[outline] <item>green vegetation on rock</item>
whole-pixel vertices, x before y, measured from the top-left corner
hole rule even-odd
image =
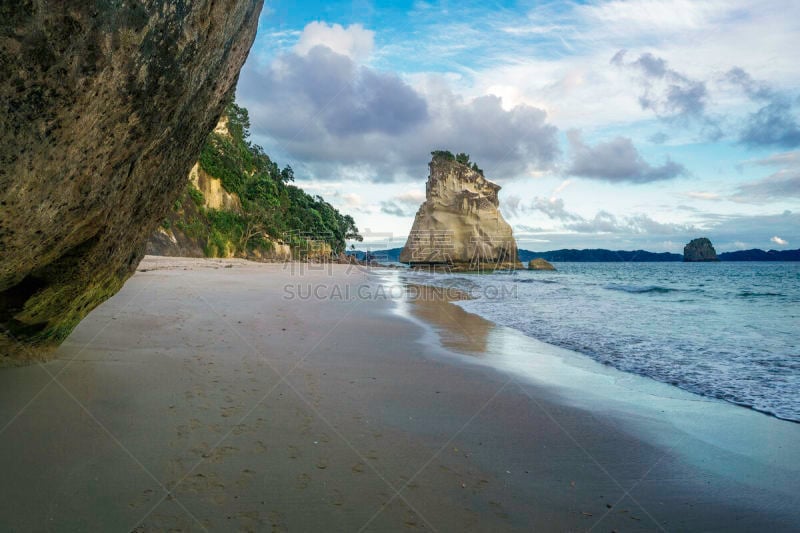
[[[345,251],[345,240],[362,240],[353,218],[343,214],[319,196],[311,196],[293,184],[295,178],[293,169],[289,166],[282,168],[267,155],[261,147],[249,141],[250,125],[247,110],[231,102],[226,109],[227,131],[214,130],[209,136],[202,150],[199,160],[200,169],[211,177],[219,179],[226,192],[237,196],[242,209],[213,209],[206,207],[203,193],[190,182],[181,198],[175,204],[169,220],[161,225],[166,229],[175,228],[187,237],[199,241],[205,255],[211,257],[263,255],[272,251],[275,241],[282,241],[301,253],[323,242],[334,254]]]
[[[445,150],[438,150],[431,152],[434,160],[441,159],[448,161],[456,162],[466,166],[483,176],[485,172],[474,162],[470,162],[470,155],[462,152],[456,155],[449,151]]]

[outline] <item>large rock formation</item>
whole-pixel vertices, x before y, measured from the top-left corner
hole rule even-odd
[[[232,92],[255,35],[262,0],[218,0],[110,2],[103,0],[64,3],[21,0],[0,6],[3,23],[0,32],[0,136],[0,362],[41,358],[51,347],[61,341],[88,312],[117,291],[139,263],[147,239],[185,185],[187,175]]]
[[[503,218],[499,210],[498,193],[501,187],[486,179],[477,167],[472,167],[436,152],[429,166],[430,172],[426,187],[426,199],[417,212],[411,232],[399,258],[401,262],[408,263],[412,266],[441,267],[453,270],[482,270],[523,268],[517,257],[517,246],[510,226]]]
[[[684,262],[713,262],[718,261],[716,252],[711,242],[708,238],[697,238],[689,242],[684,248]]]

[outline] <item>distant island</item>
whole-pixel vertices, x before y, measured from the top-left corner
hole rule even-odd
[[[625,251],[621,250],[615,251],[604,249],[563,249],[541,252],[519,249],[519,260],[525,263],[535,258],[542,258],[550,262],[683,262],[683,255],[667,252],[656,253],[643,250]],[[800,261],[800,249],[794,250],[771,250],[751,249],[718,254],[718,259],[723,262],[744,261]],[[347,253],[355,256],[360,260],[364,260],[367,255],[372,259],[378,262],[399,262],[399,258],[402,248],[394,248],[370,251],[354,250]]]
[[[800,261],[800,249],[794,250],[772,250],[766,251],[759,249],[744,250],[731,252],[726,252],[718,255],[720,261]]]
[[[686,262],[718,262],[719,259],[715,249],[710,239],[704,237],[692,239],[684,248],[683,261]]]

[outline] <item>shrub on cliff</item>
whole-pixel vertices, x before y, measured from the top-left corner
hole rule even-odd
[[[309,195],[291,183],[295,180],[294,170],[288,165],[282,169],[257,145],[248,141],[250,124],[247,110],[231,102],[226,111],[228,134],[213,130],[204,145],[199,162],[205,172],[221,181],[223,188],[239,197],[242,204],[241,212],[205,210],[210,229],[206,255],[220,255],[233,253],[249,251],[257,248],[268,249],[270,244],[266,237],[290,239],[286,235],[302,235],[325,242],[337,253],[344,252],[346,239],[358,240],[362,239],[352,217],[341,213],[321,197]],[[229,246],[222,246],[224,240]]]
[[[438,150],[430,152],[434,160],[439,159],[456,162],[466,166],[477,172],[482,176],[484,175],[484,171],[475,163],[470,161],[470,155],[462,152],[456,155],[449,151],[445,150]]]

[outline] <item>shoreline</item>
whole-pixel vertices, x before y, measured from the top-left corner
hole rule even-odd
[[[557,276],[540,280],[530,276],[514,279],[497,276],[489,283],[473,282],[464,277],[451,279],[428,276],[419,281],[411,272],[405,276],[407,282],[467,288],[470,294],[479,294],[477,301],[458,303],[460,307],[513,329],[532,339],[579,355],[629,374],[648,378],[709,400],[718,400],[790,423],[800,423],[797,404],[788,387],[794,377],[791,373],[784,375],[777,364],[764,371],[759,360],[747,367],[748,357],[756,358],[759,354],[745,343],[754,339],[741,339],[741,357],[722,357],[718,363],[713,353],[716,347],[722,355],[737,352],[736,331],[759,331],[762,336],[770,337],[771,325],[777,334],[771,353],[776,358],[782,351],[773,347],[783,341],[783,354],[792,354],[794,346],[787,344],[785,334],[792,322],[783,319],[776,325],[764,323],[750,324],[743,319],[724,322],[719,319],[707,326],[721,343],[716,345],[714,337],[693,345],[687,335],[665,336],[666,327],[657,325],[648,333],[646,320],[634,320],[638,332],[625,342],[614,342],[627,337],[611,320],[607,336],[603,318],[584,304],[598,298],[606,312],[637,313],[657,319],[657,311],[671,319],[673,329],[682,327],[675,319],[682,312],[698,314],[705,291],[702,284],[695,295],[684,287],[675,288],[674,284],[653,285],[644,280],[626,285],[607,281],[581,284],[584,272],[565,269],[567,277],[577,277],[578,286]],[[553,292],[545,293],[541,305],[542,317],[534,316],[539,304],[521,305],[537,295],[535,291],[523,290],[534,286],[559,288],[585,294],[573,294],[565,304],[573,307],[573,313],[559,319],[559,307],[553,305]],[[733,286],[725,297],[732,298],[738,306],[748,297],[777,297],[777,309],[791,301],[787,295],[770,291],[752,293],[741,287]],[[702,359],[692,359],[693,350],[710,352],[706,367]],[[651,346],[640,353],[635,347],[640,343]],[[716,376],[708,370],[720,365],[720,375]],[[652,302],[665,301],[664,306],[656,310]],[[570,336],[570,326],[577,327],[579,334]],[[725,316],[717,310],[708,309],[710,315]],[[688,302],[686,309],[678,309],[674,300],[681,304]],[[680,351],[675,349],[680,340],[684,344]],[[701,371],[695,373],[692,364],[699,366]],[[528,285],[539,281],[549,285]],[[715,300],[720,296],[712,294],[708,299]],[[787,382],[786,391],[778,384]],[[688,356],[684,361],[681,350]],[[523,294],[516,295],[517,287]],[[688,367],[679,371],[686,362]],[[595,336],[586,334],[594,330]],[[643,308],[631,307],[640,304]]]
[[[800,424],[800,420],[783,417],[771,411],[760,409],[756,406],[716,397],[704,395],[683,387],[679,384],[667,383],[654,378],[650,376],[616,368],[612,365],[603,363],[586,354],[542,340],[509,326],[504,326],[473,312],[465,310],[459,306],[455,306],[458,310],[467,315],[479,318],[495,327],[514,332],[514,335],[521,335],[535,344],[544,347],[544,352],[556,354],[560,352],[579,366],[587,364],[593,366],[596,372],[604,373],[605,370],[609,370],[613,373],[619,373],[625,376],[631,376],[643,383],[652,383],[659,389],[666,391],[677,389],[682,394],[688,394],[687,401],[693,401],[714,403],[719,402],[735,407],[755,412],[768,417],[793,424]],[[435,285],[418,285],[432,289],[444,289],[446,294],[463,294],[459,297],[448,299],[452,301],[475,299],[475,298],[462,290],[451,287],[442,287]],[[668,392],[661,395],[669,396]],[[424,319],[419,323],[424,324]],[[575,360],[587,360],[580,362]]]
[[[774,460],[777,454],[800,475],[800,465],[792,465],[792,459],[800,455],[800,428],[795,420],[784,419],[767,412],[721,399],[704,396],[649,377],[621,370],[594,360],[590,356],[541,341],[513,328],[500,325],[451,303],[444,304],[439,300],[435,302],[413,302],[409,310],[422,305],[434,308],[450,307],[444,313],[446,320],[430,310],[420,313],[418,308],[412,311],[419,326],[431,328],[443,347],[461,356],[462,362],[486,366],[515,376],[559,396],[560,401],[587,411],[609,410],[614,412],[620,425],[626,416],[636,415],[644,419],[662,418],[682,432],[698,434],[707,439],[715,439],[715,445],[735,453]],[[759,441],[763,435],[780,436],[794,445],[780,446],[781,450],[766,448]],[[530,350],[539,361],[526,360],[500,352],[509,345],[514,345],[518,351]],[[648,436],[643,426],[631,430],[640,432],[654,444],[664,444],[654,431]],[[692,416],[705,416],[697,427],[691,422]],[[458,339],[460,334],[470,337],[468,343]],[[408,311],[398,313],[407,317]],[[739,427],[728,424],[734,421]],[[671,413],[663,417],[659,413]]]
[[[620,377],[557,359],[569,357],[443,301],[285,299],[284,285],[294,282],[348,286],[391,284],[392,272],[349,270],[347,265],[310,269],[237,261],[148,258],[118,295],[94,310],[59,350],[59,359],[41,365],[0,371],[0,462],[15,486],[3,486],[0,495],[8,505],[0,517],[2,529],[153,529],[332,530],[549,530],[756,529],[791,530],[800,487],[784,459],[798,444],[796,425],[727,404],[722,405],[793,429],[777,431],[771,423],[750,427],[751,419],[701,405],[699,426],[658,416],[660,401],[689,403],[683,398],[653,399],[651,405],[636,404],[653,392],[648,388],[632,401],[598,401],[618,386]],[[497,359],[499,355],[536,355],[534,367],[518,368],[519,358]],[[725,435],[705,431],[710,418],[730,427]],[[746,453],[756,438],[762,439],[758,457]]]

